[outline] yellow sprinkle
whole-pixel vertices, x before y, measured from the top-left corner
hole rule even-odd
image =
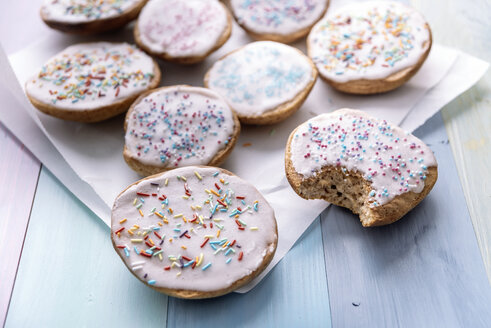
[[[189,200],[189,196],[185,195],[183,196],[182,197],[182,198],[187,200],[188,198]]]
[[[164,184],[166,185],[164,186],[167,186],[169,181],[167,177]]]
[[[149,231],[145,231],[143,234],[144,238],[149,232]]]
[[[144,216],[142,211],[141,210],[140,208],[139,212],[142,217]]]
[[[203,254],[202,252],[200,255],[199,262],[198,260],[197,266],[200,266],[201,262],[202,263],[204,255]]]
[[[167,221],[169,220],[164,219],[163,222],[166,224],[170,223]]]
[[[133,226],[134,228],[138,229],[141,227],[138,225],[134,224]]]
[[[223,220],[219,218],[218,218],[214,218],[213,221],[215,222],[219,222]]]
[[[212,193],[218,197],[220,197],[220,195],[214,190],[212,189],[210,190],[211,192]]]
[[[175,266],[175,262],[172,262],[171,267],[172,268]]]
[[[154,214],[161,218],[163,218],[163,215],[159,214],[161,213],[155,212],[154,213]]]
[[[193,211],[195,210],[195,206],[192,205],[190,206]]]
[[[183,217],[183,220],[186,224],[187,222],[187,221],[185,217]]]
[[[199,219],[201,224],[204,224],[203,220],[203,216],[201,215],[200,214]]]
[[[199,205],[194,206],[199,210],[200,210],[203,208]]]
[[[205,202],[207,204],[211,203],[210,202],[208,198]]]
[[[250,230],[258,230],[258,227],[250,227]]]
[[[206,235],[203,237],[207,238],[211,238],[209,239],[214,238],[216,237],[213,235]]]
[[[224,184],[225,182],[223,178],[222,179],[221,177],[220,182]]]
[[[158,256],[159,256],[159,260],[162,261],[163,260],[162,255],[162,253],[159,253]]]
[[[202,180],[202,178],[200,174],[196,171],[194,171],[194,172],[196,176],[199,180]]]
[[[183,213],[179,213],[181,214],[174,215],[174,218],[178,218],[183,217]]]
[[[134,235],[133,231],[130,229],[129,228],[128,232],[130,235]]]
[[[149,238],[149,242],[153,245],[155,245],[155,244],[151,238]],[[228,242],[227,241],[227,243],[228,243]]]
[[[137,202],[137,198],[135,198],[133,204],[134,205],[136,205]]]
[[[173,239],[174,238],[170,238],[169,241],[170,242],[172,243]]]
[[[120,225],[121,224],[127,221],[127,219],[125,218],[119,221]]]
[[[211,193],[210,190],[206,189],[205,188],[205,192],[209,194]]]
[[[163,210],[165,208],[166,204],[162,204],[161,207]]]
[[[227,241],[222,247],[222,248],[226,248],[230,242]]]
[[[162,226],[164,225],[160,222],[156,222],[161,226]]]
[[[182,245],[181,248],[186,250],[188,248],[186,246]]]
[[[143,232],[139,231],[138,230],[137,235],[141,236],[143,234],[141,233]]]
[[[120,238],[121,237],[121,233],[119,231],[117,234],[118,238]]]
[[[178,259],[174,257],[170,257],[168,258],[172,261],[176,261]],[[174,264],[173,262],[172,264]],[[172,268],[172,265],[171,266]]]
[[[233,217],[235,218],[239,218],[239,214],[237,214]]]
[[[140,243],[144,240],[142,239],[131,239],[129,240],[133,243]]]
[[[172,208],[168,207],[170,208],[168,209],[171,214],[173,214],[173,212]]]
[[[222,230],[218,230],[216,235],[217,239],[220,235],[220,231]]]
[[[175,275],[178,276],[182,275],[181,274],[181,272],[179,272]]]
[[[187,182],[187,181],[186,177],[182,176],[181,175],[181,179],[185,182]]]

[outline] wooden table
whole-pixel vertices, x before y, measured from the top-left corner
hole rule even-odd
[[[4,126],[0,124],[0,206],[2,217],[0,221],[0,322],[9,327],[80,326],[216,326],[349,326],[414,326],[442,324],[449,326],[463,326],[472,321],[477,326],[490,326],[477,303],[484,302],[490,312],[489,299],[468,300],[476,311],[469,310],[467,316],[441,317],[432,307],[440,309],[446,305],[429,303],[410,313],[401,312],[414,300],[431,298],[431,293],[394,299],[391,293],[383,290],[385,283],[390,284],[390,277],[373,287],[387,308],[377,311],[365,304],[372,295],[346,295],[347,285],[358,282],[370,285],[373,281],[340,275],[335,266],[342,265],[350,266],[349,274],[356,273],[362,261],[354,256],[344,259],[361,240],[348,245],[350,229],[358,229],[349,213],[336,208],[325,211],[274,270],[252,291],[244,295],[234,294],[207,301],[184,301],[164,296],[144,287],[129,274],[112,250],[108,228],[61,184]],[[487,276],[491,277],[491,126],[491,71],[478,84],[448,105],[415,134],[432,145],[444,173],[430,197],[429,205],[419,206],[396,229],[410,229],[417,220],[433,220],[431,209],[441,206],[440,210],[472,222]],[[408,1],[424,13],[432,28],[435,42],[455,47],[486,60],[491,60],[490,16],[491,6],[488,0],[461,1],[457,0]],[[50,32],[39,20],[37,8],[31,1],[19,0],[2,4],[0,12],[0,40],[9,54]],[[372,245],[375,251],[387,251],[380,245]],[[447,260],[456,270],[461,264]],[[392,254],[387,253],[383,260],[388,260]],[[423,242],[415,237],[413,243]],[[371,235],[386,232],[378,230]]]

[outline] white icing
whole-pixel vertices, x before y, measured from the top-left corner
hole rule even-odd
[[[150,82],[153,78],[154,68],[154,62],[150,57],[134,46],[124,43],[115,43],[100,42],[79,44],[69,47],[49,60],[26,84],[26,90],[29,95],[42,102],[61,109],[83,110],[99,108],[138,94],[147,89]]]
[[[113,206],[111,230],[116,246],[127,246],[127,254],[124,248],[118,248],[121,257],[140,279],[156,287],[201,291],[214,291],[229,287],[236,281],[250,274],[260,266],[268,250],[273,250],[273,243],[277,240],[275,220],[273,210],[262,196],[252,185],[237,177],[220,173],[215,177],[216,168],[186,167],[167,172],[158,177],[141,181],[124,192],[117,198]],[[156,247],[150,258],[137,254],[134,248],[145,251],[151,248],[143,242],[147,241],[151,245],[150,239],[163,251],[161,260]],[[203,257],[200,264],[193,269],[191,265],[181,268],[172,263],[180,264],[181,257],[184,264],[189,263],[183,256],[195,261],[202,253]],[[227,209],[219,204],[215,195],[204,190],[213,190],[221,195],[228,195],[224,202],[231,201]],[[214,246],[220,250],[216,255],[211,242],[226,240],[231,243],[235,240],[235,244],[231,247]],[[244,230],[240,230],[233,213],[239,206],[243,212],[238,217],[243,223]],[[145,231],[149,231],[147,240],[136,242],[131,239],[143,239]],[[186,187],[191,195],[188,199],[184,199]],[[136,192],[148,193],[148,197],[137,195]],[[209,234],[209,242],[201,246]],[[245,197],[244,203],[235,196]],[[243,252],[242,261],[238,260],[240,252]],[[124,227],[119,236],[114,233]],[[133,235],[128,232],[135,225],[140,227],[131,230]],[[216,205],[217,207],[211,219],[209,218]],[[202,270],[208,263],[212,263],[206,270]],[[257,212],[253,207],[257,199]],[[154,213],[162,213],[163,219]],[[220,187],[221,192],[216,188],[215,183]],[[186,230],[189,238],[183,235]],[[195,222],[190,222],[193,218],[197,218]],[[184,176],[185,180],[176,178]],[[164,201],[162,195],[168,197]],[[123,218],[128,220],[120,223]],[[216,237],[219,230],[221,235]],[[200,175],[201,181],[195,173]],[[140,216],[139,209],[144,216]],[[163,269],[172,266],[169,270]],[[174,256],[174,260],[168,257]]]
[[[231,7],[239,23],[243,25],[249,30],[259,34],[271,34],[288,35],[307,28],[320,19],[326,8],[329,2],[328,0],[284,0],[280,1],[276,0],[231,0]]]
[[[357,171],[363,174],[364,178],[371,182],[372,191],[370,195],[370,200],[372,207],[385,204],[396,196],[409,191],[418,193],[423,190],[428,168],[437,166],[436,160],[431,150],[422,141],[398,127],[374,118],[359,110],[341,109],[331,113],[319,115],[300,125],[291,141],[291,160],[295,171],[306,177],[314,176],[323,166],[337,166],[349,171]]]
[[[294,98],[313,81],[313,69],[308,58],[294,48],[280,43],[268,41],[251,43],[216,62],[209,71],[208,80],[208,87],[222,95],[238,114],[244,116],[257,116],[274,109],[280,105]]]
[[[416,65],[430,45],[430,33],[423,16],[415,10],[397,2],[371,1],[347,5],[335,12],[331,12],[314,26],[308,38],[309,55],[317,66],[320,74],[329,79],[341,83],[361,79],[383,79],[403,69]]]
[[[207,165],[220,149],[225,148],[233,134],[235,125],[232,112],[224,100],[213,91],[202,88],[182,86],[178,86],[158,90],[146,96],[134,107],[128,119],[127,131],[125,137],[125,144],[132,157],[142,163],[165,168],[172,168],[193,165]]]
[[[181,57],[204,56],[216,45],[228,26],[227,14],[223,5],[216,0],[152,0],[145,6],[140,15],[138,21],[138,25],[141,42],[153,52],[160,53],[165,53],[173,57]]]
[[[73,24],[80,23],[84,23],[102,19],[113,18],[120,15],[140,2],[142,0],[44,0],[41,9],[44,16],[49,20]]]

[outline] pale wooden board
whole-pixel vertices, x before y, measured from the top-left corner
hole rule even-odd
[[[0,257],[1,261],[0,270],[1,283],[0,292],[0,326],[2,326],[5,320],[13,286],[28,224],[31,206],[34,198],[40,167],[40,163],[17,140],[4,126],[0,124],[0,215]]]
[[[491,291],[467,209],[441,117],[438,113],[427,124],[417,131],[417,135],[430,145],[436,156],[439,164],[439,178],[433,190],[426,199],[403,219],[389,226],[369,229],[362,227],[357,216],[334,205],[322,219],[325,255],[333,326],[338,327],[438,327],[491,327]]]
[[[186,301],[173,298],[169,298],[168,321],[168,327],[324,327],[331,327],[329,301],[324,263],[320,223],[318,218],[276,267],[252,290],[245,294],[231,294],[216,299],[197,301]]]
[[[489,279],[491,284],[491,150],[491,69],[479,83],[463,95],[444,108],[442,113],[467,203]],[[464,1],[458,0],[413,0],[413,4],[420,8],[430,22],[435,40],[439,43],[459,48],[473,55],[491,61],[491,28],[490,24],[491,10],[491,2],[487,0]]]
[[[112,248],[108,227],[77,199],[43,167],[40,175],[38,189],[33,206],[28,232],[7,318],[6,327],[132,327],[166,326],[167,296],[160,294],[145,286],[132,276]]]

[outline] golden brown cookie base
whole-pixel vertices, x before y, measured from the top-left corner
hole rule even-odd
[[[426,51],[424,53],[419,59],[416,65],[401,70],[383,79],[364,79],[354,80],[342,83],[334,81],[324,76],[319,72],[321,78],[329,84],[330,86],[339,91],[350,94],[363,95],[377,94],[391,91],[401,86],[413,77],[419,70],[425,61],[429,54],[432,46],[432,36],[430,27],[427,25],[430,36]],[[308,40],[307,42],[307,47],[310,58],[311,54]]]
[[[42,10],[40,13],[42,20],[51,28],[67,33],[71,34],[86,35],[97,34],[118,29],[137,18],[141,10],[148,0],[140,0],[140,2],[136,3],[118,16],[104,19],[100,19],[88,22],[78,23],[70,23],[51,20],[45,16]]]
[[[291,142],[298,128],[291,133],[287,144],[285,156],[285,167],[287,179],[295,192],[301,197],[307,199],[323,199],[335,205],[350,209],[354,214],[358,214],[361,222],[364,227],[380,226],[392,223],[398,220],[423,200],[433,187],[436,182],[438,176],[437,167],[429,167],[424,187],[421,193],[407,192],[397,196],[389,202],[379,206],[372,207],[368,201],[371,189],[371,183],[363,178],[363,175],[359,172],[346,170],[343,172],[343,167],[329,166],[325,166],[314,176],[307,178],[296,172],[291,161]]]
[[[298,49],[294,48],[298,52],[307,59],[312,69],[312,79],[306,87],[292,99],[280,105],[273,109],[259,115],[253,116],[249,116],[243,115],[234,110],[233,105],[228,104],[237,115],[241,123],[245,124],[268,125],[280,122],[286,119],[295,113],[303,104],[310,93],[317,79],[318,73],[314,64],[310,58],[306,56]],[[204,86],[211,89],[209,86],[209,76],[211,69],[204,76]],[[228,56],[242,49],[244,47],[241,47],[227,54],[218,60],[223,60]]]
[[[93,123],[105,120],[126,112],[132,103],[138,98],[139,94],[122,99],[112,104],[92,109],[74,109],[67,107],[63,108],[54,106],[40,101],[28,93],[26,87],[26,93],[28,98],[35,108],[46,114],[60,119],[85,123]],[[157,63],[154,61],[153,77],[147,87],[148,91],[155,88],[160,84],[161,73]]]
[[[175,297],[187,299],[201,299],[221,296],[229,293],[247,284],[255,278],[269,265],[273,258],[276,251],[278,240],[278,234],[277,225],[275,225],[275,233],[276,237],[273,243],[269,245],[266,253],[260,266],[250,274],[236,281],[229,287],[214,291],[202,291],[188,290],[164,288],[160,288],[144,283],[148,286],[162,293]],[[130,271],[137,279],[141,281],[140,277],[137,276],[131,268],[127,266],[122,254],[119,252],[114,239],[114,235],[111,230],[111,239],[113,247]],[[156,177],[163,173],[159,173],[142,179],[130,185],[115,198],[117,198],[128,189],[139,182]],[[218,167],[217,170],[226,175],[234,176],[234,174],[227,170]],[[198,166],[196,167],[206,167],[208,166]]]
[[[329,6],[330,2],[331,1],[327,1],[326,6],[319,18],[310,25],[304,28],[293,33],[287,34],[263,33],[257,33],[246,27],[246,25],[241,23],[232,9],[231,11],[234,16],[235,20],[247,33],[249,35],[254,39],[260,41],[274,41],[289,44],[287,43],[292,43],[304,37],[309,33],[312,28],[325,14]],[[229,0],[226,2],[230,2]]]
[[[178,63],[178,64],[187,65],[195,64],[203,61],[212,53],[219,49],[230,37],[232,29],[232,20],[230,12],[224,4],[220,2],[220,3],[224,8],[227,15],[227,26],[220,37],[217,41],[215,45],[205,54],[200,56],[180,57],[174,57],[170,55],[165,52],[155,52],[145,45],[141,39],[137,20],[134,29],[134,36],[136,44],[143,50],[148,54],[169,62]]]
[[[148,176],[178,168],[179,167],[165,167],[146,164],[141,163],[140,160],[132,155],[125,145],[123,151],[123,157],[126,162],[134,171],[143,176]],[[219,166],[226,160],[234,148],[240,134],[241,127],[240,122],[236,114],[232,111],[234,122],[234,130],[226,147],[218,151],[212,159],[208,163],[204,163],[204,165],[211,166]],[[126,118],[124,124],[124,129],[126,133],[128,121],[135,106],[145,97],[149,94],[161,90],[178,87],[180,86],[172,86],[168,87],[162,87],[154,90],[150,90],[142,94],[131,106],[126,115]],[[180,85],[183,87],[188,87],[185,85]]]

